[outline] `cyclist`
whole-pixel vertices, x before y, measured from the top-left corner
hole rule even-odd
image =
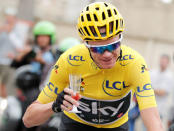
[[[35,102],[29,106],[23,118],[24,124],[28,127],[35,126],[45,122],[53,113],[63,110],[62,120],[60,126],[60,130],[62,131],[93,130],[128,131],[128,112],[132,96],[135,92],[138,102],[141,116],[148,130],[149,131],[161,131],[163,130],[160,118],[157,109],[153,90],[151,87],[149,75],[145,61],[137,52],[126,46],[120,44],[123,36],[122,33],[124,29],[124,22],[123,18],[117,9],[111,4],[104,2],[96,2],[86,6],[80,14],[77,25],[80,36],[85,42],[85,45],[83,44],[70,49],[62,54],[52,70],[49,81],[45,88],[44,88]],[[70,96],[74,94],[73,90],[69,89],[69,74],[81,74],[82,77],[81,82],[81,91],[80,89],[81,98],[78,102]],[[77,106],[80,113],[73,113],[71,112],[73,105]]]

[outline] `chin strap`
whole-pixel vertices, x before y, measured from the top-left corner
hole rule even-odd
[[[122,49],[120,49],[120,55],[117,59],[116,61],[119,60],[120,61],[122,57]]]
[[[96,63],[92,56],[90,51],[88,47],[88,49],[89,53],[91,58],[97,67],[97,68],[101,69]]]

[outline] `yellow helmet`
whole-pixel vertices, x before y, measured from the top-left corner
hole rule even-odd
[[[79,34],[82,39],[86,41],[91,41],[104,40],[112,37],[124,31],[124,22],[123,18],[116,8],[116,7],[108,3],[104,2],[96,2],[91,4],[90,4],[83,9],[79,16],[77,25]],[[101,29],[105,28],[104,33]]]

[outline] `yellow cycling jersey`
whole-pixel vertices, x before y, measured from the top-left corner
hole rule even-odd
[[[135,93],[139,106],[140,110],[156,106],[154,92],[152,88],[148,70],[147,71],[147,66],[142,56],[138,53],[129,47],[122,45],[121,48],[121,57],[117,61],[113,68],[109,69],[100,69],[95,63],[91,57],[88,49],[83,45],[79,45],[70,49],[63,54],[61,56],[57,62],[54,66],[51,72],[50,79],[48,83],[42,91],[39,96],[37,100],[41,103],[45,104],[54,101],[57,97],[58,93],[62,92],[64,88],[69,86],[69,74],[81,74],[82,77],[81,82],[81,89],[80,93],[83,97],[79,100],[80,106],[79,104],[78,109],[82,113],[72,113],[64,111],[65,114],[72,119],[81,123],[89,125],[100,128],[111,128],[118,127],[128,121],[128,113],[132,97]]]

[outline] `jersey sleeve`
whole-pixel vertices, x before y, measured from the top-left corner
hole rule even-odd
[[[135,60],[132,64],[131,62],[131,68],[128,70],[130,71],[129,76],[130,81],[131,79],[131,84],[134,88],[135,94],[138,102],[139,108],[140,110],[156,106],[156,102],[154,92],[154,90],[152,89],[150,77],[148,69],[146,63],[142,57],[140,57],[136,59]]]
[[[43,89],[39,95],[37,99],[39,102],[44,104],[54,101],[56,98],[58,93],[60,93],[68,84],[68,69],[67,71],[65,60],[61,56],[54,66],[51,71],[48,83],[47,84]]]

